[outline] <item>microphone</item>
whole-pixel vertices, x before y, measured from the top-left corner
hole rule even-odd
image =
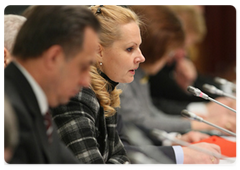
[[[219,159],[224,159],[231,162],[233,161],[228,157],[225,156],[218,153],[212,152],[206,149],[196,146],[184,141],[177,139],[176,138],[169,135],[168,134],[167,132],[161,130],[155,129],[153,129],[151,133],[154,136],[158,139],[160,140],[164,140],[166,139],[178,144],[182,146],[188,147],[200,152],[202,152],[211,156],[213,156]]]
[[[215,86],[207,84],[204,84],[203,87],[203,89],[213,94],[220,95],[221,96],[225,96],[236,100],[236,97],[232,95],[226,93],[221,90],[216,88]]]
[[[197,88],[191,87],[193,86],[188,86],[187,90],[192,94],[195,96],[203,98],[207,100],[209,100],[209,96],[206,94],[202,92]]]
[[[183,109],[181,113],[182,115],[182,116],[186,117],[192,120],[194,120],[205,123],[216,128],[225,132],[231,135],[236,137],[236,134],[226,129],[220,127],[207,121],[193,113],[188,111],[184,109],[184,111]]]
[[[233,83],[225,79],[218,77],[217,76],[214,80],[215,82],[221,85],[230,87],[232,91],[236,92],[236,84]]]
[[[193,86],[188,86],[187,90],[192,94],[195,96],[208,100],[212,101],[230,110],[236,113],[236,110],[233,109],[221,103],[216,100],[213,99],[206,94],[202,92],[202,91],[197,88],[191,87]]]
[[[235,87],[237,86],[233,83],[225,79],[218,77],[217,77],[214,79],[216,83],[223,85],[226,84],[230,84],[234,87]]]

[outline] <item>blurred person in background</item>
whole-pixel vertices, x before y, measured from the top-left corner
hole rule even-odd
[[[18,32],[22,25],[26,20],[26,18],[22,16],[18,15],[14,15],[10,14],[8,15],[4,15],[4,68],[9,64],[12,59],[11,54],[14,42]]]
[[[179,115],[183,109],[187,108],[188,111],[194,112],[203,117],[215,122],[223,127],[235,132],[236,130],[236,114],[212,102],[208,102],[201,98],[194,96],[187,91],[187,86],[193,86],[202,90],[203,85],[207,83],[220,89],[220,85],[216,83],[212,77],[199,74],[190,58],[195,58],[198,52],[195,46],[202,41],[206,33],[206,26],[202,10],[199,10],[198,6],[183,6],[179,5],[177,6],[166,6],[178,17],[182,24],[185,35],[185,42],[183,47],[173,50],[165,66],[155,75],[150,76],[149,80],[151,95],[152,96],[154,105],[161,110],[169,114]],[[236,107],[236,101],[225,97],[218,97],[218,95],[214,95],[206,92],[210,96],[220,102],[235,109]],[[172,107],[173,104],[176,107]]]

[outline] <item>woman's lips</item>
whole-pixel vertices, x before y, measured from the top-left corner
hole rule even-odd
[[[128,71],[132,74],[135,74],[135,70],[137,70],[137,67],[136,69],[130,70]]]
[[[130,73],[134,75],[135,74],[135,70],[137,70],[137,68],[133,69],[128,71],[130,72]]]
[[[135,70],[130,70],[128,71],[132,74],[135,74]]]

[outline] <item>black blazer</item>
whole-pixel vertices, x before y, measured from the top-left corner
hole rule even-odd
[[[25,77],[13,62],[6,67],[4,76],[5,80],[5,94],[9,99],[10,103],[11,103],[16,114],[18,121],[19,129],[19,142],[14,154],[10,163],[20,163],[29,164],[33,163],[35,164],[42,163],[40,164],[51,163],[55,164],[60,163],[78,163],[78,162],[73,155],[64,145],[59,138],[54,123],[53,126],[54,130],[53,131],[52,138],[53,140],[51,144],[48,143],[48,139],[46,133],[46,128],[44,124],[44,120],[42,115],[35,95],[29,83]]]

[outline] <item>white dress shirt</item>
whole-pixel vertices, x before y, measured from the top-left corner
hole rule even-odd
[[[32,88],[35,95],[37,99],[38,104],[40,108],[40,110],[43,116],[45,115],[48,110],[48,104],[46,96],[44,92],[37,82],[34,79],[26,69],[18,63],[19,62],[14,61],[15,64],[23,74],[26,78]]]

